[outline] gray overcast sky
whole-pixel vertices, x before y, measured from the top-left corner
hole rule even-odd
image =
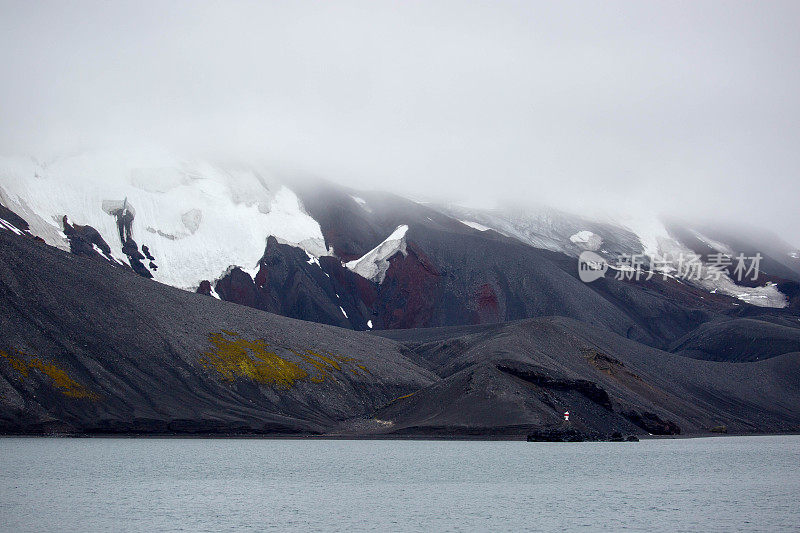
[[[48,155],[72,149],[151,142],[182,154],[266,161],[284,170],[316,174],[350,184],[463,201],[491,199],[542,202],[564,207],[634,203],[674,214],[737,218],[772,228],[800,246],[800,2],[359,2],[4,2],[0,3],[0,153]]]

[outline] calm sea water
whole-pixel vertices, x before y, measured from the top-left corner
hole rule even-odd
[[[645,441],[638,443],[585,443],[565,444],[509,442],[130,439],[0,439],[0,529],[11,531],[217,531],[221,530],[384,531],[569,530],[628,530],[779,531],[800,529],[800,436],[780,437],[739,437]]]

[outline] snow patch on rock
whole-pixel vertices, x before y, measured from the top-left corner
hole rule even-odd
[[[22,235],[23,233],[22,231],[12,224],[4,219],[0,218],[0,228],[8,230],[18,235]]]
[[[372,209],[368,206],[366,201],[362,197],[351,195],[351,198],[365,211],[369,213],[373,213]]]
[[[569,237],[570,241],[585,250],[595,251],[599,249],[603,242],[601,237],[590,231],[586,230],[582,230]]]
[[[319,259],[318,261],[318,256],[313,255],[307,252],[306,252],[308,259],[306,262],[310,265],[315,265],[320,266]]]
[[[345,264],[346,268],[364,277],[380,284],[384,279],[389,266],[389,259],[397,253],[401,253],[406,257],[406,241],[405,237],[408,230],[408,225],[400,225],[384,241],[360,258],[349,262]]]
[[[635,234],[639,239],[642,246],[644,255],[654,258],[661,258],[665,255],[663,248],[671,247],[673,241],[663,223],[655,216],[628,216],[623,218],[619,221],[622,226],[627,228]]]
[[[474,229],[481,231],[487,231],[492,229],[488,227],[479,223],[467,220],[460,220],[460,222]]]
[[[692,231],[693,235],[701,241],[710,247],[719,252],[732,256],[734,255],[734,250],[727,245],[718,241],[712,239],[696,231]]]
[[[212,285],[210,288],[210,296],[218,300],[221,300],[221,298],[217,292],[216,291],[214,286]]]

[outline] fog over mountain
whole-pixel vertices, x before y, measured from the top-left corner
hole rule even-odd
[[[84,2],[39,4],[0,4],[0,345],[0,435],[179,435],[410,438],[505,438],[538,441],[636,441],[639,437],[800,432],[800,226],[798,222],[798,11],[795,4],[473,3]]]
[[[502,3],[429,2],[325,4],[289,3],[124,2],[30,3],[0,1],[0,155],[33,155],[41,160],[91,149],[137,150],[154,148],[183,156],[258,165],[283,175],[312,174],[357,187],[394,191],[414,197],[466,203],[542,203],[581,212],[654,211],[691,218],[709,218],[767,227],[795,246],[800,246],[799,182],[800,65],[799,5],[795,2],[746,3],[712,2],[675,4],[506,2]]]

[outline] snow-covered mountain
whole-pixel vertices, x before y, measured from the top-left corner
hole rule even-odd
[[[728,269],[718,275],[708,271],[713,267],[708,260],[710,254],[723,254],[732,258],[745,251],[705,235],[699,230],[676,223],[666,223],[654,214],[635,216],[623,212],[617,219],[593,220],[543,206],[524,208],[509,208],[485,210],[449,205],[439,208],[444,212],[481,231],[494,230],[538,248],[550,250],[576,257],[586,250],[598,253],[612,266],[625,268],[620,259],[637,257],[649,271],[686,281],[711,292],[725,294],[757,306],[781,308],[787,305],[786,298],[772,282],[757,287],[737,284]],[[780,258],[780,273],[794,279],[800,278],[800,262],[792,255],[796,253],[785,244],[776,255]],[[689,277],[683,264],[693,258],[699,263]],[[765,265],[760,264],[761,271],[765,271]],[[776,260],[770,257],[775,267]]]
[[[202,280],[218,278],[231,264],[253,269],[259,263],[269,236],[302,248],[315,257],[328,254],[319,224],[304,212],[296,195],[288,188],[246,168],[226,168],[201,161],[185,161],[163,155],[142,157],[107,153],[89,153],[43,162],[28,158],[0,158],[0,201],[29,221],[32,232],[54,246],[69,250],[69,241],[64,233],[63,218],[66,214],[71,223],[94,227],[110,247],[112,257],[128,263],[116,218],[108,207],[126,205],[134,215],[131,226],[132,237],[139,246],[146,246],[152,259],[146,265],[156,280],[181,288],[194,290]]]
[[[650,344],[664,346],[716,314],[752,312],[749,305],[769,309],[800,307],[800,255],[776,239],[751,239],[740,234],[661,221],[655,217],[610,219],[574,215],[546,207],[510,208],[488,210],[422,203],[376,191],[356,191],[318,180],[285,182],[258,168],[181,159],[169,155],[89,152],[47,160],[15,157],[0,158],[0,204],[24,218],[26,230],[53,246],[124,265],[156,281],[275,313],[355,329],[382,329],[487,323],[556,314],[602,324],[623,335],[633,335]],[[710,279],[692,280],[680,274],[679,256],[698,255],[700,274],[711,272],[711,254],[757,253],[765,253],[758,271],[745,282],[734,281],[730,267]],[[585,284],[577,280],[577,257],[586,250],[603,257],[617,274],[625,269],[618,258],[641,255],[646,272],[660,279],[624,279]],[[5,219],[0,211],[0,230],[21,231],[19,224]],[[658,309],[669,318],[655,327],[649,314]]]

